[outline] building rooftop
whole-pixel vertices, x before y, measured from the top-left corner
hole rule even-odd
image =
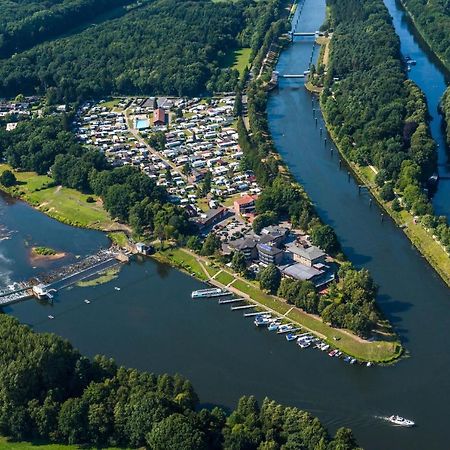
[[[243,238],[242,238],[231,241],[229,241],[228,246],[236,250],[252,249],[253,248],[257,245],[257,241],[253,238],[247,237]]]
[[[283,252],[282,250],[276,247],[269,245],[260,243],[260,244],[257,245],[258,250],[266,254],[272,255],[274,256],[278,254]]]
[[[302,246],[295,243],[289,243],[285,248],[292,253],[300,256],[311,261],[322,257],[327,255],[321,249],[315,246]]]
[[[299,263],[281,267],[280,268],[281,272],[286,275],[299,280],[305,281],[310,280],[315,277],[324,273],[324,271],[316,269],[312,267],[309,267]]]
[[[241,206],[255,201],[256,199],[256,197],[254,196],[246,195],[242,197],[235,200],[235,204],[236,203]]]

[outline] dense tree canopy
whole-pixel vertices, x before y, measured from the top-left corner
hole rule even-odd
[[[266,24],[259,21],[275,8],[274,0],[258,2],[243,0],[235,2],[212,2],[208,0],[193,0],[180,2],[176,0],[155,0],[133,9],[123,16],[103,23],[67,37],[44,43],[0,63],[0,96],[14,96],[19,93],[48,92],[52,99],[67,101],[89,97],[98,97],[113,93],[130,94],[199,95],[208,88],[221,91],[233,89],[238,81],[237,71],[228,69],[222,70],[221,66],[225,56],[241,45],[252,46]],[[70,13],[70,4],[92,3],[94,0],[67,0],[57,8],[67,8],[68,16],[63,22],[71,19],[75,12]],[[54,19],[55,14],[48,13]]]
[[[419,27],[421,32],[423,32],[427,40],[435,52],[442,58],[450,69],[450,3],[445,0],[403,0],[403,2]]]
[[[393,184],[383,190],[385,200],[393,200],[394,188],[405,198],[404,206],[414,214],[421,215],[432,212],[432,208],[423,189],[431,175],[436,171],[437,159],[436,146],[429,131],[427,106],[424,95],[412,81],[406,79],[405,68],[401,58],[399,41],[386,8],[381,0],[330,0],[330,26],[334,30],[331,45],[329,68],[321,101],[329,124],[333,129],[340,148],[350,160],[360,165],[374,165],[379,171],[375,180],[381,189],[384,183],[392,180]]]
[[[220,408],[197,410],[198,398],[190,382],[181,376],[157,375],[117,366],[113,360],[98,356],[91,361],[81,355],[65,340],[50,334],[37,334],[10,316],[0,315],[0,336],[3,343],[0,355],[0,431],[2,435],[18,439],[34,439],[71,444],[86,444],[97,447],[112,446],[135,448],[144,446],[160,450],[242,449],[255,450],[263,448],[301,448],[315,450],[324,448],[356,450],[357,446],[350,431],[345,429],[338,430],[335,439],[330,439],[325,429],[316,418],[296,408],[288,408],[266,399],[261,408],[253,397],[242,397],[237,407],[228,418]],[[352,444],[344,447],[338,445],[344,439]],[[296,441],[300,446],[291,446]]]
[[[10,0],[3,0],[1,4],[0,19],[0,58],[4,58],[14,53],[31,47],[49,38],[65,33],[83,23],[88,23],[104,12],[109,12],[116,7],[132,3],[132,0],[27,0],[18,2]]]

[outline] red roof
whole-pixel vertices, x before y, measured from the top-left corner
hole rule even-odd
[[[159,108],[154,111],[154,122],[161,122],[165,123],[165,111],[163,108]]]
[[[242,205],[250,203],[255,201],[257,197],[255,196],[246,195],[234,201],[236,203],[241,206]]]

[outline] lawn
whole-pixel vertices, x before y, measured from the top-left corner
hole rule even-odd
[[[105,107],[109,109],[112,109],[118,106],[118,105],[121,101],[121,99],[112,99],[110,100],[105,102],[100,105],[100,106]]]
[[[212,277],[217,273],[218,273],[220,269],[214,266],[210,263],[207,263],[203,265],[211,278]]]
[[[123,232],[121,231],[117,231],[119,232],[112,232],[108,233],[108,237],[110,238],[113,243],[121,247],[122,248],[126,248],[128,244],[128,239],[127,235]]]
[[[206,281],[208,278],[203,270],[201,265],[197,259],[193,255],[182,250],[178,248],[171,248],[166,250],[160,251],[155,254],[155,258],[161,261],[166,262],[184,270],[189,273],[193,275],[203,281]]]
[[[223,271],[222,272],[218,274],[215,278],[216,280],[226,286],[227,285],[235,279],[235,277],[227,272]]]
[[[114,228],[115,224],[109,216],[98,199],[92,203],[86,202],[89,195],[83,194],[73,189],[61,187],[53,186],[53,181],[48,175],[38,175],[33,172],[14,172],[19,183],[18,185],[5,190],[15,197],[19,197],[48,215],[60,221],[71,225],[104,230]],[[3,163],[0,167],[0,173],[7,169],[11,168]]]
[[[399,214],[401,223],[408,225],[404,230],[410,239],[419,249],[431,264],[440,274],[446,283],[450,286],[450,257],[443,248],[420,223],[414,223],[413,217],[409,212],[402,210]]]
[[[369,184],[372,193],[378,201],[398,224],[402,226],[406,225],[403,229],[405,233],[412,242],[441,276],[446,283],[450,286],[450,258],[444,249],[420,223],[414,223],[414,216],[406,210],[402,210],[398,213],[394,212],[390,206],[380,198],[379,193],[373,182],[375,175],[373,171],[370,167],[356,167],[357,173],[362,177],[365,182]]]
[[[364,341],[343,330],[333,328],[326,324],[320,319],[296,309],[280,300],[263,292],[257,287],[241,280],[238,280],[233,283],[233,287],[247,294],[255,301],[275,311],[305,328],[317,334],[328,341],[331,345],[338,346],[340,350],[361,360],[368,360],[378,362],[386,362],[399,356],[401,352],[401,347],[397,342],[383,341],[372,342]]]
[[[0,450],[27,450],[35,448],[41,450],[76,450],[81,449],[87,450],[92,447],[81,447],[73,445],[51,444],[44,443],[40,441],[32,442],[22,442],[11,441],[4,437],[0,437]],[[110,447],[103,450],[115,450]]]
[[[251,48],[242,48],[236,50],[230,51],[223,57],[221,63],[222,67],[230,67],[238,71],[242,78],[245,68],[249,65],[251,52]]]

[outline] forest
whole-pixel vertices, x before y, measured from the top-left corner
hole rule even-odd
[[[391,202],[393,211],[399,211],[403,208],[420,217],[426,228],[436,229],[435,235],[446,248],[450,250],[450,230],[444,219],[433,216],[433,209],[425,190],[429,177],[436,172],[437,157],[436,145],[431,136],[428,125],[429,115],[424,95],[412,81],[406,79],[405,68],[401,59],[399,42],[387,10],[381,0],[368,0],[361,2],[354,0],[330,0],[330,30],[334,31],[331,43],[330,63],[321,100],[328,124],[336,137],[340,148],[351,161],[361,166],[374,165],[377,169],[375,180],[383,200]]]
[[[107,21],[73,35],[38,45],[11,58],[0,61],[0,97],[13,97],[19,94],[46,94],[51,102],[60,101],[67,102],[104,96],[112,93],[137,95],[144,94],[185,95],[199,95],[208,89],[218,91],[233,91],[238,81],[237,71],[221,66],[221,61],[227,53],[241,46],[259,48],[261,37],[278,6],[278,1],[268,0],[257,2],[250,0],[214,3],[208,0],[193,0],[180,2],[175,0],[155,0],[129,12],[122,17]]]
[[[221,408],[199,409],[199,400],[191,383],[179,375],[158,375],[118,366],[114,361],[103,356],[97,356],[91,360],[83,356],[65,340],[52,334],[36,333],[10,316],[0,314],[0,335],[3,343],[0,355],[0,434],[16,439],[39,439],[50,442],[96,446],[117,446],[131,448],[145,447],[156,450],[257,449],[354,450],[358,448],[350,430],[341,427],[332,439],[319,420],[308,413],[293,407],[286,407],[266,398],[260,406],[254,397],[242,397],[234,410],[228,415]]]
[[[132,0],[79,0],[27,1],[18,3],[7,0],[1,2],[0,21],[0,58],[5,58],[31,47],[50,38],[56,37],[67,32],[81,24],[88,23],[93,20],[100,14],[114,10],[114,8],[131,3]]]
[[[450,70],[450,2],[443,0],[402,0],[403,5],[407,8],[408,12],[413,16],[414,20],[421,32],[423,32],[427,41],[435,52],[438,54]]]

